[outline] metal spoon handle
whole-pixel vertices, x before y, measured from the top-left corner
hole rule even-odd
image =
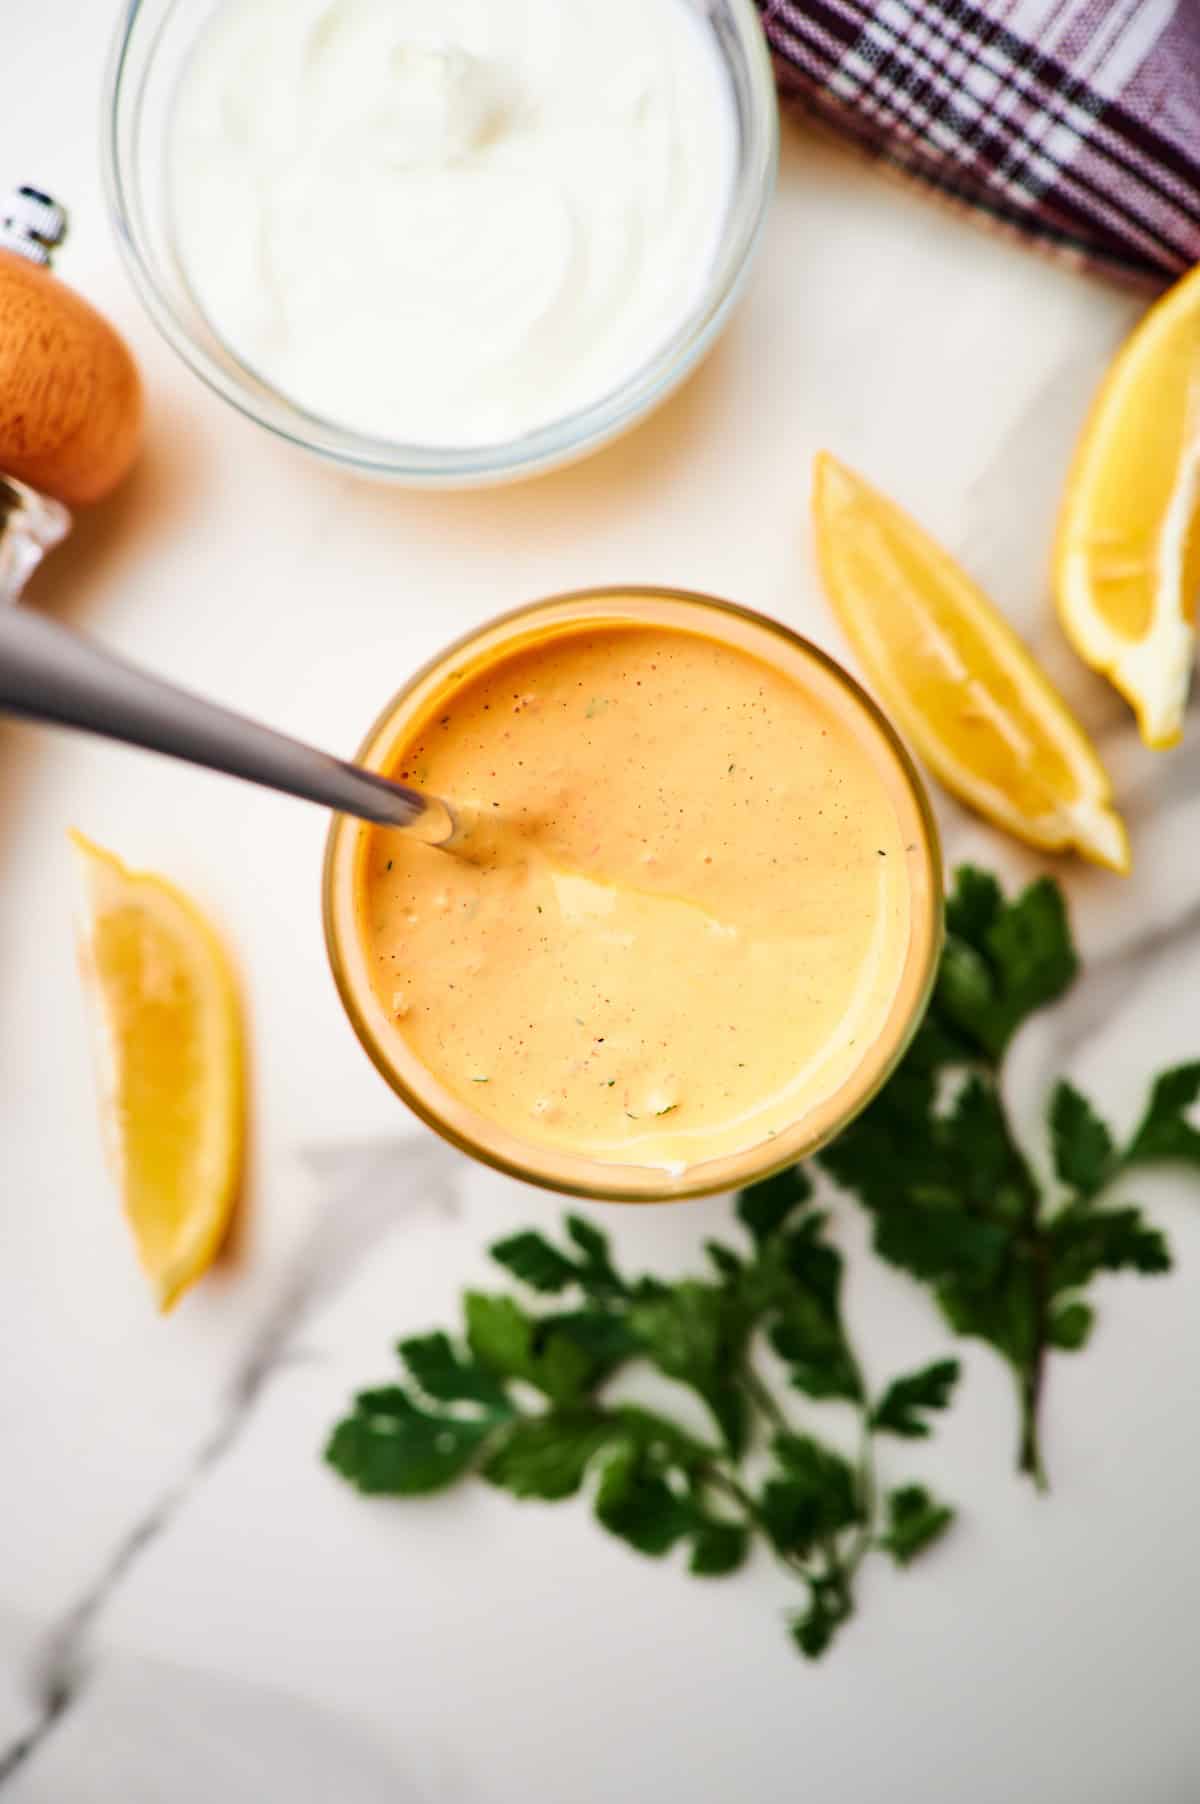
[[[172,756],[377,823],[405,827],[421,820],[422,837],[439,844],[451,836],[456,822],[446,804],[308,746],[148,674],[70,630],[22,607],[0,607],[0,709],[33,720],[73,727]]]

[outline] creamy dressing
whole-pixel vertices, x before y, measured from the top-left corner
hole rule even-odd
[[[359,854],[358,921],[376,999],[393,1032],[445,1087],[477,1114],[516,1136],[600,1161],[682,1169],[766,1142],[845,1084],[878,1041],[895,1000],[914,925],[905,835],[856,702],[840,707],[736,647],[686,630],[614,623],[559,630],[470,678],[407,737],[393,773],[468,804],[480,823],[463,859],[415,843],[402,831],[367,829]]]
[[[605,397],[634,373],[683,325],[701,297],[730,201],[737,152],[734,100],[711,33],[685,0],[225,0],[200,37],[181,81],[170,125],[169,181],[176,246],[189,283],[216,333],[246,365],[308,411],[363,433],[429,446],[484,445],[518,436]]]

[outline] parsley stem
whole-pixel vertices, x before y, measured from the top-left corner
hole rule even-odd
[[[764,1418],[779,1432],[791,1433],[791,1424],[778,1402],[760,1375],[747,1363],[740,1375],[742,1387],[748,1399]]]
[[[862,1521],[845,1564],[848,1578],[852,1578],[864,1558],[874,1545],[878,1499],[878,1490],[873,1450],[872,1413],[864,1389],[860,1412],[860,1449],[858,1467],[858,1487],[862,1513]]]
[[[1028,1273],[1031,1325],[1031,1342],[1017,1373],[1020,1420],[1018,1471],[1032,1478],[1035,1488],[1043,1494],[1048,1490],[1048,1479],[1042,1459],[1039,1436],[1039,1412],[1044,1383],[1049,1330],[1048,1251],[1042,1217],[1041,1200],[1036,1183],[1019,1148],[1017,1154],[1028,1176],[1025,1217],[1030,1240]]]
[[[1050,1488],[1041,1453],[1039,1435],[1039,1407],[1044,1378],[1046,1347],[1044,1337],[1040,1334],[1037,1346],[1027,1362],[1017,1374],[1021,1421],[1018,1466],[1019,1472],[1031,1477],[1037,1490],[1044,1493]]]
[[[781,1549],[773,1544],[760,1508],[754,1497],[723,1467],[707,1462],[696,1471],[699,1479],[741,1506],[748,1526],[761,1534],[780,1564],[791,1573],[811,1584],[814,1576],[810,1567],[799,1554]],[[836,1570],[830,1574],[840,1580],[841,1570],[834,1553],[831,1558],[831,1564]]]
[[[742,1507],[748,1519],[757,1527],[761,1527],[761,1516],[754,1499],[731,1474],[719,1466],[707,1462],[698,1469],[698,1475],[703,1482],[722,1492]]]

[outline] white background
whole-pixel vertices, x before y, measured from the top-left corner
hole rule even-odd
[[[43,1723],[47,1674],[74,1698],[8,1783],[20,1804],[284,1800],[720,1804],[786,1804],[807,1793],[852,1804],[1187,1803],[1200,1792],[1200,1717],[1194,1701],[1200,1568],[1194,1524],[1200,1465],[1200,1185],[1180,1176],[1143,1185],[1181,1260],[1171,1279],[1107,1283],[1094,1347],[1053,1367],[1045,1423],[1053,1495],[1040,1501],[1013,1475],[1014,1414],[1007,1376],[987,1349],[968,1349],[961,1398],[932,1445],[888,1452],[888,1478],[920,1477],[961,1505],[961,1526],[923,1568],[869,1570],[857,1620],[819,1668],[798,1661],[782,1630],[788,1583],[768,1566],[708,1587],[602,1537],[580,1506],[519,1506],[480,1487],[424,1504],[365,1504],[321,1469],[318,1447],[350,1390],[386,1375],[394,1335],[448,1321],[489,1237],[557,1211],[550,1201],[431,1153],[364,1058],[337,1007],[319,936],[319,812],[114,748],[6,724],[0,748],[0,1747]],[[179,365],[144,320],[118,263],[98,184],[99,87],[111,7],[44,0],[11,18],[0,75],[0,176],[48,187],[73,210],[59,272],[113,317],[140,357],[150,398],[146,455],[121,496],[83,520],[36,580],[30,600],[173,677],[342,752],[417,661],[491,612],[561,588],[626,580],[699,587],[769,611],[839,649],[814,577],[807,520],[811,456],[826,445],[898,497],[962,555],[1062,676],[1110,756],[1134,830],[1135,878],[1069,872],[1092,976],[1065,1010],[1028,1031],[1013,1066],[1013,1096],[1033,1135],[1042,1086],[1067,1068],[1126,1124],[1153,1068],[1200,1050],[1195,746],[1156,761],[1135,749],[1122,706],[1069,659],[1049,618],[1044,571],[1064,465],[1099,371],[1138,309],[1129,298],[991,237],[789,126],[778,203],[744,308],[708,365],[652,423],[585,465],[512,491],[429,497],[372,487],[301,459],[226,410]],[[153,1316],[102,1171],[71,939],[70,824],[193,889],[225,928],[243,976],[253,1044],[253,1160],[248,1204],[232,1256],[167,1322]],[[946,1350],[948,1339],[924,1294],[870,1258],[862,1218],[845,1204],[837,1230],[851,1257],[850,1310],[876,1379]],[[688,1270],[726,1204],[605,1214],[629,1262]],[[1037,864],[947,808],[948,846],[1022,875]],[[128,1535],[149,1519],[159,1531],[113,1574]]]

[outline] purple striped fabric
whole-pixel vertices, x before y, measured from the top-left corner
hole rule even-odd
[[[1161,284],[1200,260],[1200,0],[764,0],[758,0],[783,90],[874,154],[926,182],[947,196],[1068,255],[1128,280]]]

